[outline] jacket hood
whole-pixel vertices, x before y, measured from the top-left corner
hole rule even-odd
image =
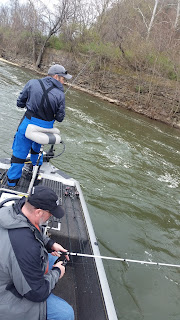
[[[45,81],[45,83],[49,86],[53,84],[54,84],[54,86],[61,90],[63,92],[64,92],[64,88],[62,84],[58,81],[52,77],[50,76],[46,76],[48,77],[43,78],[43,81]]]
[[[14,204],[10,206],[6,206],[0,209],[0,227],[4,228],[5,229],[13,229],[20,228],[29,227],[29,224],[27,219],[23,214],[21,210],[21,209],[25,202],[25,197],[24,197],[21,199],[16,201],[15,204]]]

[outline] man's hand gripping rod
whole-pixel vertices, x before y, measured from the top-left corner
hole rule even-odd
[[[62,256],[64,257],[64,256],[68,255],[69,257],[69,252],[58,252],[61,256],[57,258],[57,259],[54,263],[54,265],[59,262],[62,261],[63,261],[62,265],[63,266],[65,267],[67,264],[68,261],[65,257],[64,260],[61,260]]]

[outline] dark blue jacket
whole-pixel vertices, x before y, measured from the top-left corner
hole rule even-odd
[[[29,81],[27,83],[20,94],[17,100],[17,106],[21,108],[26,107],[28,111],[32,112],[36,117],[41,119],[47,121],[57,120],[58,122],[62,122],[65,116],[65,98],[63,85],[55,79],[49,76],[41,79],[47,92],[50,104],[50,108],[47,103],[47,99],[44,96],[43,90],[38,79],[32,79]],[[42,106],[44,110],[42,111]]]

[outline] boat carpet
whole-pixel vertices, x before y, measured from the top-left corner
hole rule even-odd
[[[57,283],[53,293],[66,300],[73,308],[75,312],[75,320],[103,320],[108,319],[103,301],[95,264],[94,259],[90,258],[72,256],[66,267],[66,275]],[[58,231],[58,220],[54,219],[48,230],[49,236],[69,251],[81,253],[92,254],[89,238],[86,226],[84,221],[83,214],[79,198],[74,187],[70,187],[63,185],[59,182],[46,179],[40,180],[40,184],[46,185],[53,189],[57,194],[65,211],[65,215],[61,220],[61,229]],[[23,178],[21,178],[17,186],[13,190],[20,192],[26,193],[29,185],[29,181],[27,181]],[[7,179],[6,174],[7,170],[0,169],[1,184],[1,188],[7,188]],[[67,188],[68,190],[68,196],[67,193]]]

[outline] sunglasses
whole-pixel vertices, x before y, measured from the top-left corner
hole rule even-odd
[[[60,76],[67,75],[69,73],[66,71],[59,74],[58,72],[57,75]]]

